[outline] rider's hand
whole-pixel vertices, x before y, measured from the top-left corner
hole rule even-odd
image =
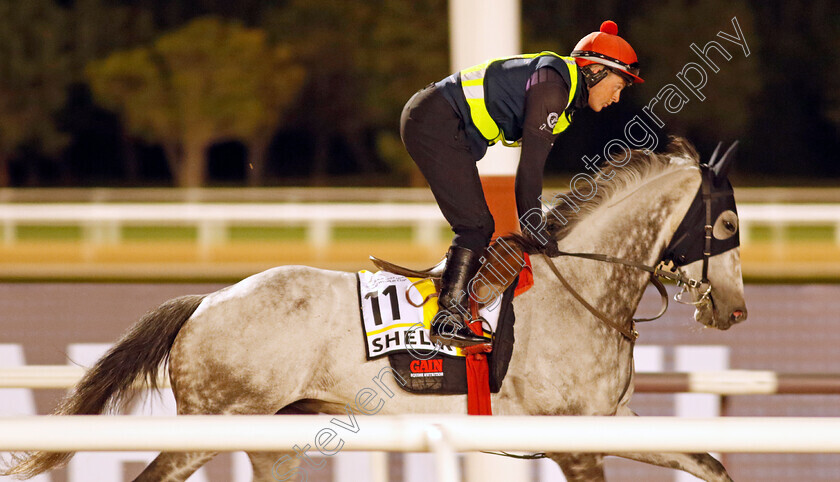
[[[541,250],[540,251],[547,256],[552,257],[560,256],[560,253],[557,242],[553,236],[548,231],[544,229],[539,232],[539,234],[536,234],[526,228],[522,233],[533,242],[536,246],[540,246]]]
[[[560,252],[557,241],[552,237],[548,237],[548,242],[543,245],[543,252],[546,256],[551,257],[556,257],[560,255]]]

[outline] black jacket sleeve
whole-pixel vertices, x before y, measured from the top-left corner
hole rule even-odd
[[[521,224],[524,215],[532,209],[541,207],[539,197],[542,191],[543,172],[546,160],[556,137],[552,132],[559,117],[564,115],[564,111],[568,102],[569,90],[562,76],[552,68],[543,67],[533,73],[528,83],[526,98],[521,154],[515,181],[515,189],[517,209]],[[531,225],[537,225],[534,220]],[[524,224],[520,227],[525,228]]]

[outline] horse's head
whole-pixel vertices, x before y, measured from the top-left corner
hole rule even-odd
[[[696,309],[694,316],[695,320],[707,326],[725,330],[747,318],[740,261],[738,218],[732,187],[727,176],[732,163],[732,152],[737,145],[737,141],[719,158],[720,143],[707,165],[700,164],[702,180],[701,185],[682,221],[674,233],[664,253],[664,260],[673,262],[674,266],[689,278],[702,281],[699,286],[684,288],[689,292]]]

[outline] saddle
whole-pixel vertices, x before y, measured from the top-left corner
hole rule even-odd
[[[421,270],[416,270],[400,266],[385,260],[370,255],[369,258],[378,269],[399,275],[407,277],[440,279],[446,264],[446,259],[445,257],[437,264],[429,268]]]
[[[418,360],[413,353],[392,353],[388,355],[391,367],[407,382],[401,386],[405,391],[421,394],[467,394],[469,414],[491,415],[490,393],[498,393],[506,374],[513,350],[515,317],[512,301],[514,296],[528,289],[532,283],[530,264],[518,243],[500,237],[487,248],[481,259],[482,264],[468,287],[474,301],[471,305],[474,318],[483,303],[491,303],[500,297],[499,316],[490,352],[472,354],[465,358],[442,356],[425,360]],[[379,270],[411,278],[433,279],[438,293],[440,289],[440,278],[446,266],[445,258],[433,267],[421,270],[406,268],[370,255],[371,261]],[[520,273],[524,273],[524,284],[520,279]],[[436,295],[430,294],[423,303]]]
[[[491,294],[500,294],[506,291],[513,283],[526,263],[523,255],[523,251],[518,244],[509,242],[502,238],[497,238],[486,250],[482,259],[482,263],[471,284],[475,299],[484,300],[491,298]],[[378,269],[406,277],[429,279],[433,280],[438,291],[440,278],[446,267],[446,257],[430,268],[419,270],[403,267],[371,255],[369,258]]]

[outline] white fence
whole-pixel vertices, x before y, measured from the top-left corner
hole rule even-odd
[[[740,240],[742,244],[748,243],[751,227],[757,225],[767,225],[772,227],[774,231],[774,236],[777,240],[780,236],[779,230],[787,226],[832,226],[834,230],[834,238],[835,244],[840,245],[840,204],[742,204],[738,205]]]
[[[0,451],[44,450],[49,451],[291,451],[294,445],[310,443],[323,428],[331,428],[346,442],[341,450],[418,452],[437,451],[442,442],[454,452],[469,452],[482,450],[576,452],[661,452],[840,453],[840,418],[816,417],[731,417],[727,418],[514,416],[475,417],[460,415],[399,415],[336,417],[326,415],[248,416],[189,415],[173,417],[100,416],[0,417]],[[330,451],[342,444],[330,437]]]
[[[563,481],[556,466],[549,461],[532,461],[528,463],[471,452],[458,461],[454,453],[462,449],[448,437],[453,432],[464,433],[457,423],[447,424],[452,417],[432,418],[426,417],[404,416],[392,420],[408,419],[431,424],[431,429],[418,435],[418,426],[413,426],[407,436],[419,443],[417,437],[437,437],[434,446],[438,451],[432,454],[410,453],[403,458],[407,472],[403,472],[406,482],[463,480],[470,482],[482,480],[529,480],[530,474],[539,473],[538,481]],[[0,358],[5,366],[0,372],[0,410],[4,402],[10,402],[14,410],[6,411],[6,415],[21,414],[16,419],[22,423],[8,427],[0,417],[0,451],[13,447],[3,445],[4,434],[19,430],[30,434],[29,439],[38,443],[65,443],[53,437],[54,432],[62,432],[65,442],[78,440],[73,431],[67,431],[61,417],[30,417],[36,413],[31,391],[21,388],[67,388],[77,382],[84,372],[84,367],[60,365],[25,365],[22,347],[6,345],[4,350],[15,352],[3,357],[4,345],[0,344]],[[683,387],[672,391],[687,391],[707,393],[677,395],[675,414],[690,417],[709,417],[719,414],[714,410],[703,410],[707,401],[712,408],[721,406],[719,399],[710,393],[725,394],[772,393],[784,384],[784,379],[771,372],[757,371],[724,371],[728,357],[723,347],[711,346],[685,346],[675,352],[675,369],[691,371],[701,367],[718,371],[692,374],[691,380],[677,381]],[[376,477],[372,474],[387,473],[388,459],[380,453],[353,452],[369,446],[356,445],[356,435],[367,437],[376,430],[371,425],[381,418],[357,414],[355,424],[349,422],[346,416],[337,417],[359,427],[358,433],[350,433],[333,423],[330,417],[305,416],[302,421],[318,421],[296,428],[303,436],[295,442],[300,446],[312,445],[318,432],[325,427],[334,429],[346,443],[346,450],[337,457],[329,457],[336,471],[334,481],[345,482],[362,480],[385,481],[387,477]],[[150,451],[83,453],[71,462],[69,481],[91,480],[112,481],[122,480],[123,463],[127,461],[148,463],[157,453]],[[148,392],[144,394],[141,402],[131,410],[133,417],[143,420],[150,414],[156,419],[169,420],[174,413],[174,401],[169,390],[164,390],[162,400]],[[96,425],[84,423],[85,430],[97,430],[97,434],[91,436],[92,444],[101,443],[97,426],[101,423],[105,424],[105,432],[113,434],[138,433],[132,428],[109,429],[111,422],[122,423],[123,417],[100,416],[96,417],[68,417],[69,422],[96,420]],[[85,366],[91,364],[108,348],[108,344],[78,344],[67,347],[68,357]],[[652,346],[637,347],[636,365],[642,370],[661,370],[665,354],[662,347]],[[249,463],[242,453],[233,455],[234,463],[230,480],[245,481],[250,479]],[[563,443],[577,440],[550,429],[543,434],[533,431],[530,426],[517,423],[513,425],[528,434],[558,438]],[[580,428],[602,439],[613,430],[610,426],[600,424],[605,418],[596,418],[598,424]],[[181,426],[163,423],[165,434],[159,438],[170,440],[169,433],[182,433]],[[649,376],[675,376],[667,373],[637,373],[637,388]],[[693,429],[682,426],[672,432],[691,441]],[[495,419],[478,418],[470,419],[495,431]],[[641,429],[633,435],[633,439],[658,437],[657,432],[649,432]],[[716,424],[710,432],[709,438],[719,441],[725,437],[719,433]],[[209,439],[201,435],[200,440],[234,440],[226,436],[213,435]],[[555,422],[568,419],[555,417],[538,417],[537,421]],[[681,398],[700,397],[704,400],[693,400],[691,410]],[[762,451],[758,446],[735,449],[739,452]],[[157,444],[159,433],[148,432],[150,443]],[[206,482],[206,474],[199,474],[194,477],[195,482]],[[235,417],[236,425],[241,421],[250,423],[251,417]],[[399,423],[387,430],[402,431],[406,426]],[[654,391],[663,392],[662,380],[657,380]],[[482,433],[475,432],[475,440],[490,440]],[[298,420],[298,418],[272,417],[273,421]],[[812,450],[800,447],[784,451],[798,452]],[[829,446],[818,446],[815,451],[831,451]],[[216,424],[199,430],[216,431]],[[320,452],[313,446],[312,455],[320,457]],[[17,443],[23,444],[18,437],[7,435]],[[675,472],[676,480],[688,480]],[[390,439],[384,439],[388,445],[387,450],[392,450]],[[104,471],[114,472],[112,476],[100,475]],[[833,419],[819,418],[819,422],[828,421],[832,423]],[[51,420],[59,420],[59,425],[50,425]],[[574,417],[569,420],[573,422],[585,419]],[[36,425],[27,425],[29,419],[35,421]],[[658,420],[646,417],[638,421]],[[786,421],[778,428],[786,430]],[[108,444],[108,448],[117,449],[117,445]],[[360,470],[372,475],[363,477]],[[436,433],[434,425],[442,425],[443,430],[438,427]],[[161,386],[168,386],[165,377]],[[225,419],[216,415],[212,420]],[[750,418],[759,423],[764,419]],[[750,428],[747,433],[759,433]],[[800,419],[786,419],[795,423]],[[96,478],[90,470],[97,470]],[[491,471],[493,476],[487,477],[487,471]],[[15,405],[15,400],[26,403]],[[696,364],[687,363],[695,358]],[[47,438],[52,442],[39,442]],[[276,433],[285,432],[285,427]]]
[[[127,225],[156,226],[191,226],[197,228],[198,242],[202,245],[225,243],[229,226],[306,226],[306,240],[318,248],[330,243],[332,228],[337,225],[352,226],[413,226],[413,241],[424,246],[439,241],[440,228],[447,225],[436,204],[380,203],[301,203],[187,204],[145,203],[138,204],[0,204],[0,218],[3,224],[3,239],[6,244],[15,243],[17,226],[23,224],[62,226],[83,226],[85,240],[94,243],[119,243],[121,227]]]
[[[83,226],[83,240],[95,244],[120,242],[122,226],[190,226],[196,229],[199,244],[207,246],[226,242],[230,226],[305,226],[307,241],[318,248],[330,244],[333,228],[337,226],[411,226],[415,244],[431,246],[440,241],[441,229],[448,226],[434,203],[381,203],[244,203],[232,204],[210,203],[111,203],[107,204],[73,203],[54,204],[28,203],[0,204],[0,220],[5,244],[16,243],[19,225]],[[840,246],[840,204],[759,204],[743,203],[738,206],[742,244],[750,241],[750,229],[757,225],[770,225],[777,231],[786,226],[795,225],[832,226],[835,242]]]
[[[568,452],[692,452],[801,453],[840,453],[840,418],[769,418],[747,417],[716,419],[677,419],[669,417],[515,417],[423,416],[419,415],[360,417],[351,421],[342,417],[305,416],[181,416],[177,417],[69,416],[0,418],[0,450],[97,451],[290,451],[296,446],[315,444],[315,450],[334,454],[342,450],[418,452],[434,452],[436,460],[436,481],[447,482],[460,480],[457,452],[488,450],[533,452],[538,451]],[[329,448],[318,444],[326,438]]]

